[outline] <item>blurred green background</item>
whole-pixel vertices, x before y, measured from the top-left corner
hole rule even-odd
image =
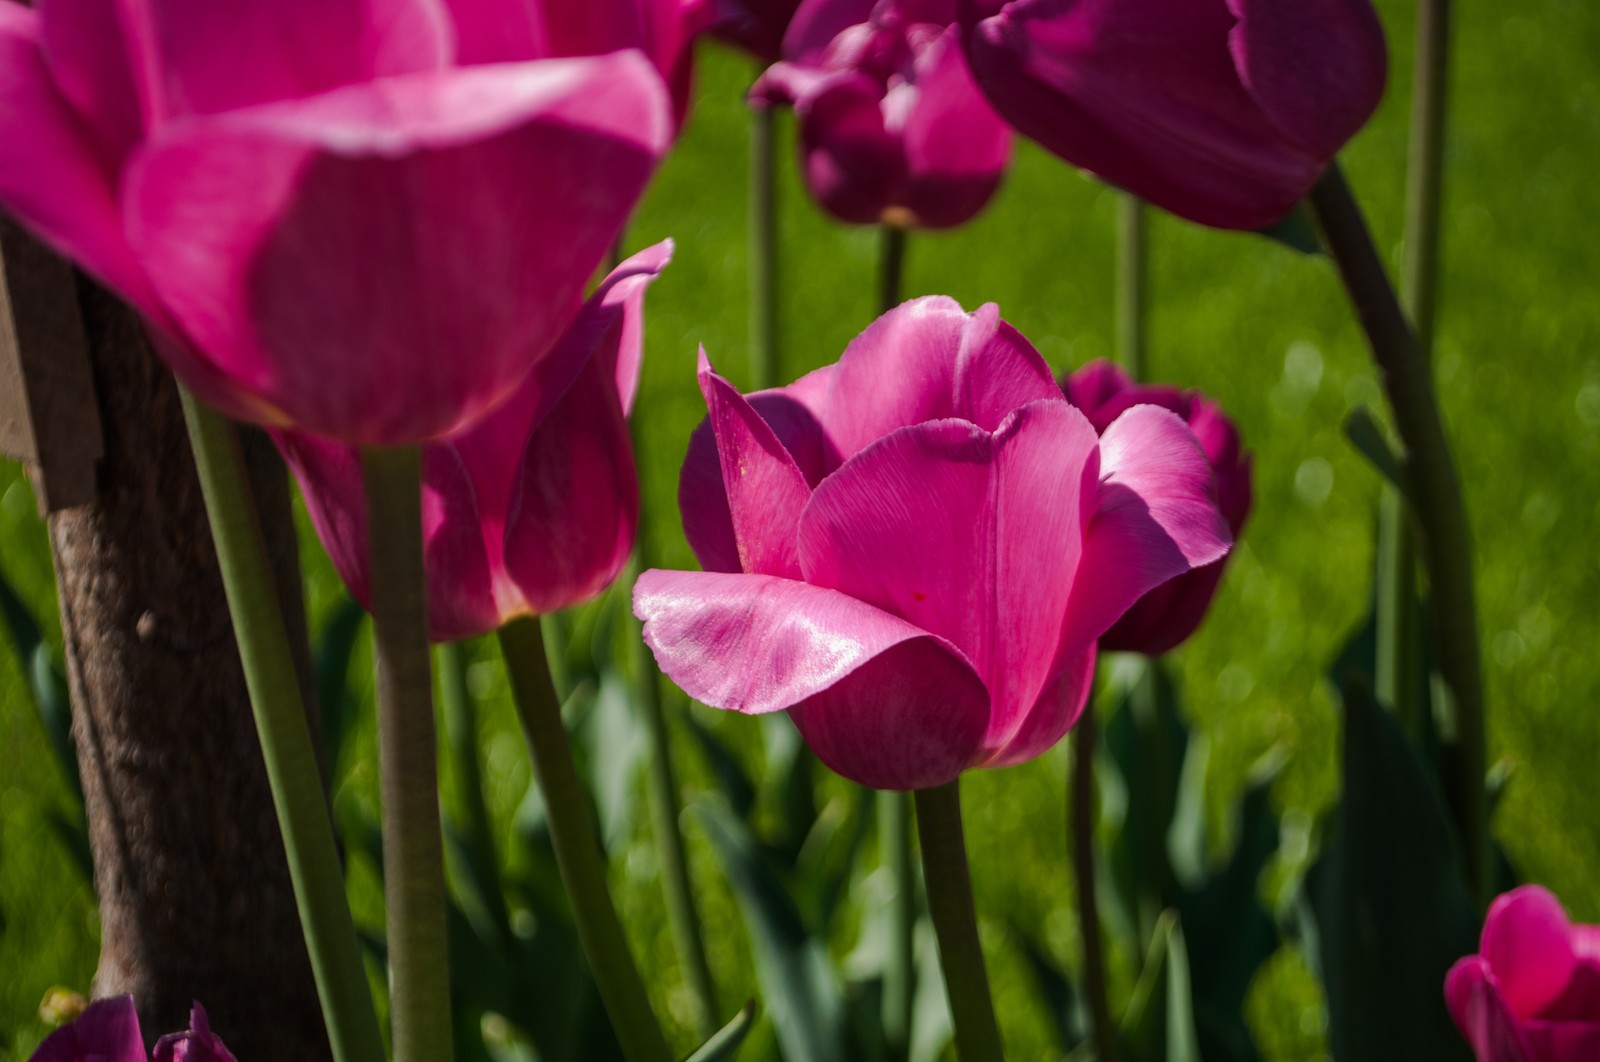
[[[1600,312],[1593,228],[1600,155],[1600,20],[1585,0],[1465,1],[1458,5],[1437,373],[1474,523],[1493,759],[1509,760],[1514,774],[1493,826],[1524,876],[1554,888],[1578,921],[1600,921],[1600,819],[1593,814],[1593,775],[1600,757],[1599,573],[1590,534],[1600,521]],[[1235,418],[1256,458],[1256,509],[1207,624],[1174,658],[1193,725],[1211,740],[1207,803],[1217,832],[1253,761],[1277,745],[1291,756],[1273,794],[1294,835],[1304,837],[1337,794],[1337,718],[1323,677],[1327,663],[1367,607],[1378,479],[1340,433],[1351,408],[1383,406],[1373,371],[1329,264],[1252,236],[1215,233],[1160,216],[1152,222],[1152,376],[1213,394]],[[736,384],[748,384],[744,204],[747,60],[705,45],[693,121],[629,231],[630,248],[673,236],[677,257],[649,295],[640,470],[660,564],[693,567],[675,509],[677,470],[689,432],[704,411],[692,374],[697,343]],[[905,293],[951,293],[969,309],[990,300],[1062,371],[1111,352],[1113,193],[1025,143],[1005,186],[985,215],[956,233],[912,237]],[[68,797],[12,654],[0,651],[0,1051],[22,1059],[46,1030],[35,1010],[53,984],[87,990],[98,949],[93,897],[47,825],[47,812]],[[1004,924],[1036,926],[1045,949],[1074,969],[1080,953],[1065,846],[1065,748],[1021,768],[968,774],[965,791],[975,890],[1011,1058],[1051,1058],[1048,1023]],[[782,377],[832,361],[875,314],[877,234],[825,221],[796,184],[787,118],[780,130]],[[1345,153],[1345,166],[1391,263],[1398,268],[1412,10],[1404,0],[1380,2],[1393,53],[1389,95],[1374,122]],[[687,1047],[690,1009],[664,917],[645,815],[612,873],[657,1000]],[[1251,988],[1249,1019],[1268,1058],[1312,1059],[1327,1049],[1321,994],[1296,951],[1284,947]],[[0,571],[53,624],[52,574],[43,528],[18,468],[0,466]],[[691,824],[689,838],[717,980],[728,1000],[755,992],[744,929],[704,839]],[[530,771],[491,653],[471,673],[486,702],[483,734],[494,815],[507,825]],[[354,683],[367,708],[355,751],[341,766],[341,800],[375,801],[368,670],[361,660]],[[313,539],[306,538],[313,622],[329,614],[342,593]],[[759,769],[761,738],[749,720],[695,709]],[[687,791],[709,786],[707,770],[680,727],[676,747]],[[376,888],[356,874],[358,919],[378,925]],[[1299,872],[1308,854],[1288,844],[1267,889]],[[1125,993],[1132,957],[1114,955],[1114,983]]]

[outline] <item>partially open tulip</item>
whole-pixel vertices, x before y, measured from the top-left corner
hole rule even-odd
[[[1219,558],[1230,545],[1205,455],[1177,415],[1153,406],[1134,406],[1101,434],[1064,397],[1039,353],[988,304],[970,315],[946,297],[908,302],[880,318],[851,344],[839,362],[781,388],[742,397],[702,359],[700,381],[710,415],[691,441],[679,488],[684,527],[705,572],[648,571],[635,584],[635,608],[660,667],[691,696],[710,705],[751,714],[787,710],[810,746],[836,772],[872,787],[909,790],[942,785],[970,767],[1017,764],[1050,749],[1078,719],[1089,692],[1099,638],[1140,596],[1176,575]]]
[[[595,596],[617,576],[631,549],[638,516],[637,486],[626,417],[636,391],[642,352],[644,291],[671,257],[668,241],[634,255],[611,273],[585,305],[555,352],[509,401],[466,431],[423,448],[423,506],[426,584],[432,640],[449,641],[493,631],[512,617],[553,611]],[[370,594],[367,514],[358,452],[352,447],[304,433],[277,432],[273,435],[298,481],[318,535],[352,593],[365,604]]]
[[[188,1032],[169,1034],[157,1041],[153,1056],[146,1053],[133,997],[125,995],[95,1001],[75,1020],[52,1033],[31,1056],[31,1062],[236,1062],[235,1058],[210,1028],[205,1009],[196,1002],[191,1012],[191,1027]]]
[[[1137,405],[1154,405],[1171,411],[1184,420],[1209,458],[1216,478],[1219,508],[1236,542],[1252,506],[1251,457],[1243,452],[1236,428],[1217,404],[1196,391],[1136,383],[1120,367],[1101,359],[1085,366],[1061,382],[1066,398],[1083,412],[1097,431],[1105,431],[1127,410]],[[1187,639],[1200,624],[1216,592],[1228,558],[1224,557],[1177,577],[1146,593],[1100,640],[1101,648],[1155,655],[1169,651]]]
[[[400,444],[448,434],[502,402],[553,350],[673,133],[667,92],[651,62],[637,50],[584,59],[546,59],[538,34],[504,35],[499,53],[482,51],[473,21],[508,27],[533,18],[521,0],[455,0],[448,11],[432,0],[368,0],[330,5],[310,0],[246,0],[225,4],[183,0],[43,0],[35,10],[0,0],[0,206],[137,307],[174,370],[202,397],[236,416],[364,444]]]
[[[744,50],[765,63],[772,63],[779,58],[784,34],[799,5],[799,0],[714,0],[712,19],[708,28],[709,33]]]
[[[1460,959],[1450,970],[1445,985],[1446,1000],[1455,1023],[1472,1046],[1479,1062],[1579,1062],[1600,1058],[1600,926],[1571,924],[1559,901],[1548,890],[1530,884],[1500,896],[1491,904],[1482,933],[1479,954]]]
[[[1211,226],[1254,230],[1278,221],[1305,195],[1337,152],[1369,118],[1383,94],[1387,55],[1380,22],[1367,0],[971,0],[962,8],[972,69],[992,103],[1018,130],[1066,160],[1177,215]]]
[[[812,194],[827,211],[844,221],[938,228],[959,225],[984,207],[999,185],[1010,154],[1010,130],[983,98],[961,52],[954,0],[804,0],[789,27],[783,43],[784,60],[771,67],[753,87],[750,98],[755,105],[793,104],[796,109],[804,175]]]

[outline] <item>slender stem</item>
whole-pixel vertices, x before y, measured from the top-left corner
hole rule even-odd
[[[703,1039],[717,1032],[719,1008],[689,873],[688,860],[680,827],[681,809],[658,671],[630,610],[632,662],[638,702],[643,706],[651,748],[648,788],[657,851],[670,925],[689,986],[697,1004],[696,1026]],[[638,556],[632,576],[644,565],[647,546],[642,530],[637,544]]]
[[[889,948],[883,986],[882,1019],[888,1058],[898,1060],[906,1059],[909,1048],[915,987],[914,932],[916,918],[915,879],[911,838],[911,796],[903,792],[879,791],[876,795],[877,820],[883,861],[888,874],[891,893],[885,911],[889,926]]]
[[[755,106],[750,111],[749,205],[749,321],[752,388],[760,390],[776,386],[779,378],[777,336],[777,240],[775,113],[770,106]]]
[[[901,302],[901,295],[906,244],[906,230],[900,226],[885,223],[881,230],[882,238],[879,277],[879,311],[884,314]]]
[[[1147,212],[1142,201],[1132,194],[1122,193],[1119,198],[1116,249],[1116,343],[1119,361],[1135,380],[1143,380],[1147,372],[1147,289],[1148,273],[1147,250]]]
[[[1095,804],[1093,765],[1097,733],[1095,703],[1091,700],[1071,737],[1072,761],[1071,794],[1071,843],[1073,872],[1076,880],[1079,924],[1084,954],[1084,978],[1092,1027],[1091,1036],[1100,1062],[1116,1062],[1118,1055],[1116,1036],[1110,1009],[1096,887],[1094,842]]]
[[[295,896],[334,1058],[339,1062],[380,1062],[384,1058],[382,1041],[344,888],[344,879],[293,658],[258,519],[234,426],[179,387],[282,837]]]
[[[384,866],[393,1043],[396,1062],[439,1062],[452,1056],[446,905],[438,789],[436,740],[423,561],[420,447],[363,448],[361,459],[368,514],[371,596],[377,680],[379,775],[383,817]]]
[[[437,646],[442,711],[446,742],[461,793],[462,821],[459,827],[474,878],[481,892],[479,899],[504,947],[511,944],[510,919],[500,882],[499,861],[496,853],[492,823],[486,801],[478,739],[477,706],[468,686],[464,646],[459,643],[448,643]]]
[[[537,779],[546,804],[549,828],[559,868],[596,983],[628,1062],[673,1062],[673,1057],[649,1002],[645,987],[630,951],[611,896],[587,794],[577,774],[556,691],[551,683],[542,635],[536,620],[524,616],[501,628],[499,636],[514,699],[532,755]]]
[[[1430,584],[1437,664],[1453,703],[1454,739],[1447,749],[1446,784],[1462,845],[1466,881],[1482,902],[1486,899],[1488,855],[1486,826],[1484,702],[1480,666],[1469,525],[1461,489],[1433,389],[1429,368],[1386,274],[1359,207],[1335,163],[1309,195],[1309,203],[1367,335],[1403,443]]]
[[[958,1058],[964,1062],[1000,1062],[1003,1056],[999,1027],[994,1012],[976,919],[963,834],[958,780],[936,788],[915,791],[916,815],[930,912],[938,940],[941,965],[951,1008]]]

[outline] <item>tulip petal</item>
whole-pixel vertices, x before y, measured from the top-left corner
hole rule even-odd
[[[789,22],[783,36],[782,51],[784,58],[810,65],[817,65],[830,45],[845,29],[868,22],[878,0],[803,0]]]
[[[89,138],[86,128],[56,88],[42,52],[40,14],[14,3],[0,3],[0,207],[54,248],[141,309],[153,306],[146,282],[126,243],[104,150]]]
[[[1284,134],[1318,156],[1331,159],[1360,129],[1381,102],[1387,76],[1387,55],[1382,26],[1369,0],[1228,0],[1228,8],[1239,19],[1229,36],[1230,49],[1243,82],[1259,106]]]
[[[37,0],[44,54],[55,84],[90,127],[108,165],[114,170],[145,129],[141,103],[148,93],[136,80],[132,64],[133,49],[125,34],[120,0]]]
[[[900,201],[906,176],[906,159],[900,140],[886,128],[883,107],[884,88],[865,74],[845,73],[825,77],[795,104],[807,184],[821,206],[840,220],[861,224],[879,223],[890,206]]]
[[[843,459],[899,428],[942,418],[959,418],[991,432],[1014,410],[1032,401],[1062,397],[1043,358],[1012,326],[1000,319],[997,306],[988,303],[969,315],[950,297],[934,296],[912,300],[884,314],[852,341],[834,370],[822,425]]]
[[[302,101],[176,124],[135,154],[124,184],[130,238],[174,316],[223,370],[306,429],[357,444],[396,444],[445,435],[500,401],[547,355],[565,328],[592,267],[611,245],[670,135],[665,96],[656,74],[636,52],[600,58],[500,65],[377,81]]]
[[[907,174],[904,200],[919,225],[934,228],[955,226],[969,220],[990,200],[1000,183],[1010,155],[1011,129],[994,111],[974,81],[960,46],[960,28],[953,25],[916,57],[915,100],[901,132]]]
[[[456,62],[461,65],[483,64],[544,58],[553,55],[546,37],[542,19],[543,3],[526,0],[444,0],[456,32]]]
[[[961,652],[941,638],[859,600],[828,589],[771,576],[653,570],[643,572],[634,588],[634,612],[643,622],[643,634],[661,669],[690,696],[712,706],[754,715],[788,709],[826,690],[894,646],[921,640],[932,643],[965,665]]]
[[[1213,472],[1209,462],[1183,421],[1170,411],[1153,406],[1136,406],[1117,419],[1100,438],[1100,482],[1098,506],[1086,535],[1077,584],[1073,588],[1069,618],[1062,636],[1063,653],[1072,653],[1098,638],[1145,593],[1185,572],[1221,558],[1230,548],[1232,536],[1216,505]]]
[[[450,61],[451,39],[447,15],[434,0],[361,0],[331,4],[310,0],[277,0],[271,3],[221,4],[206,0],[122,0],[130,39],[143,47],[136,59],[139,80],[151,93],[145,105],[152,125],[184,115],[215,113],[316,94],[345,85],[442,68]]]
[[[1479,956],[1468,956],[1455,963],[1447,975],[1445,986],[1446,1001],[1454,1022],[1472,1047],[1478,1059],[1496,1062],[1532,1062],[1537,1058],[1561,1056],[1535,1055],[1524,1038],[1518,1022],[1498,990],[1488,962]]]
[[[1094,494],[1096,436],[1080,412],[1058,398],[1024,405],[992,433],[960,420],[938,421],[901,429],[857,454],[818,487],[800,520],[799,560],[808,583],[841,591],[944,638],[960,648],[984,680],[994,707],[984,745],[992,750],[1010,743],[1053,674],[1063,619],[1078,568],[1085,513],[1080,502]]]
[[[1012,735],[990,753],[981,766],[995,768],[1025,763],[1050,750],[1073,728],[1082,715],[1092,691],[1098,649],[1092,643],[1089,648],[1067,658],[1059,658],[1033,705],[1023,713],[1020,725]]]
[[[1490,906],[1482,933],[1480,952],[1494,973],[1500,991],[1513,1014],[1526,1018],[1538,1016],[1563,994],[1578,964],[1570,939],[1570,923],[1558,899],[1542,886],[1522,886],[1497,898]]]
[[[30,1062],[81,1062],[86,1059],[107,1062],[145,1062],[146,1054],[134,1002],[131,994],[93,1001],[77,1019],[51,1033],[31,1056]]]
[[[237,1062],[235,1057],[211,1030],[204,1008],[197,1001],[191,1009],[190,1031],[165,1035],[157,1041],[150,1062]]]

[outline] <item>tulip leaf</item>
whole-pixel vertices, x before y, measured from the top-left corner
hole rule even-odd
[[[56,655],[47,643],[39,624],[8,580],[0,574],[0,619],[5,625],[52,751],[66,778],[80,814],[83,806],[82,786],[71,730],[70,696],[65,675]]]
[[[752,999],[745,1004],[729,1023],[711,1037],[688,1058],[686,1062],[730,1062],[734,1057],[755,1024],[757,1010],[756,1001]]]
[[[1383,478],[1409,499],[1411,492],[1403,458],[1393,447],[1371,411],[1364,406],[1356,406],[1348,415],[1344,423],[1344,432],[1351,443]]]
[[[1320,255],[1325,251],[1317,230],[1304,207],[1298,206],[1276,223],[1257,230],[1256,233],[1292,250],[1308,255]]]
[[[1333,1053],[1338,1058],[1465,1058],[1465,1048],[1446,1011],[1441,987],[1451,962],[1474,949],[1477,919],[1461,874],[1455,840],[1438,784],[1426,760],[1394,715],[1379,705],[1372,691],[1371,671],[1353,644],[1336,668],[1335,679],[1343,709],[1342,800],[1335,811],[1325,848],[1308,875],[1307,887],[1316,939],[1312,949],[1327,995]]]
[[[721,803],[701,800],[692,806],[719,855],[750,934],[756,973],[786,1062],[828,1062],[852,1056],[846,1040],[846,1011],[842,988],[823,941],[809,931],[789,889],[768,862],[746,824]]]
[[[348,677],[367,613],[359,603],[346,593],[323,625],[313,651],[313,665],[323,741],[323,755],[331,776],[336,776],[342,753],[355,711],[355,701],[349,690]]]
[[[1149,952],[1122,1023],[1122,1029],[1128,1057],[1138,1062],[1200,1062],[1201,1058],[1194,1018],[1189,960],[1177,913],[1167,910],[1158,917]]]
[[[1071,1053],[1085,1043],[1088,1033],[1086,1015],[1082,1001],[1068,974],[1040,945],[1033,931],[1013,920],[1010,924],[1011,937],[1021,949],[1030,980],[1051,1019],[1051,1028],[1056,1037],[1058,1049],[1063,1053]]]
[[[757,795],[755,785],[737,756],[717,734],[698,717],[692,708],[683,716],[717,783],[719,791],[732,810],[742,819],[748,819],[755,804]]]
[[[636,712],[629,690],[621,675],[608,670],[599,677],[596,695],[580,721],[573,727],[575,742],[582,751],[580,767],[593,795],[597,813],[597,824],[602,834],[606,851],[616,851],[632,831],[635,813],[639,805],[636,782],[650,752],[646,729]]]

